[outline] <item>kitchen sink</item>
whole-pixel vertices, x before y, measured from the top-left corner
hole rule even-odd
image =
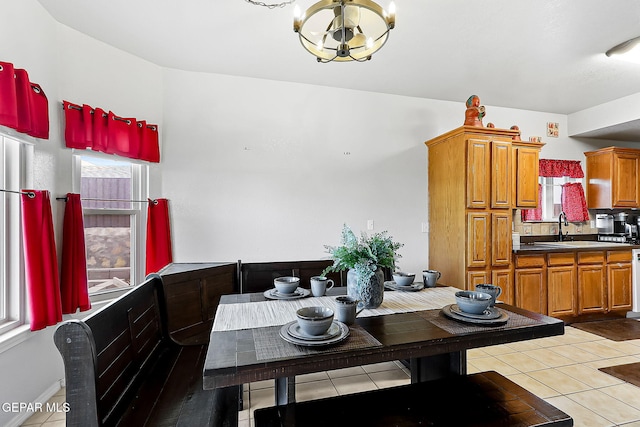
[[[595,247],[593,248],[602,247],[609,247],[615,245],[628,245],[623,243],[606,242],[598,241],[564,241],[560,242],[536,242],[535,245],[540,245],[556,247],[578,248],[582,248]]]

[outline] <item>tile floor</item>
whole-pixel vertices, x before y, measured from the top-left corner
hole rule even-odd
[[[576,427],[624,426],[631,427],[640,427],[640,388],[598,371],[600,367],[640,362],[640,339],[620,342],[616,342],[570,327],[565,327],[565,335],[471,350],[468,354],[468,373],[490,370],[495,370],[572,416]],[[398,362],[384,363],[305,375],[296,378],[296,392],[298,401],[308,400],[405,384],[409,383],[409,372]],[[253,426],[253,411],[257,408],[274,405],[273,381],[264,381],[245,385],[245,409],[239,413],[240,427]],[[64,413],[36,413],[22,426],[41,427],[64,426]],[[64,394],[62,390],[51,399],[60,402],[64,401]]]

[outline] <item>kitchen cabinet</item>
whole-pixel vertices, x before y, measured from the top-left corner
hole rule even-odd
[[[586,181],[587,185],[586,192],[587,204],[589,209],[613,208],[640,208],[640,150],[636,149],[617,147],[608,147],[597,151],[585,152],[586,160]]]
[[[489,187],[490,161],[490,141],[483,139],[468,139],[468,159],[466,179],[467,197],[467,208],[487,208],[489,204],[490,191]]]
[[[532,311],[543,314],[547,314],[547,284],[544,269],[536,268],[530,269],[515,269],[515,284],[516,306]]]
[[[547,314],[551,316],[573,315],[577,315],[577,268],[575,264],[575,255],[572,251],[567,253],[550,253],[547,257],[547,296],[548,294]]]
[[[504,129],[463,126],[426,142],[428,149],[428,188],[430,232],[429,237],[429,268],[442,272],[441,283],[465,289],[473,289],[477,283],[491,283],[495,278],[508,285],[505,295],[512,295],[512,217],[515,172],[514,165],[515,158],[512,149],[512,139],[518,132]]]
[[[515,207],[529,209],[538,207],[539,200],[538,180],[539,182],[539,154],[541,149],[544,144],[531,142],[514,141],[512,144],[513,158],[514,182],[512,200],[515,200]]]
[[[509,266],[511,264],[512,250],[512,216],[510,211],[506,212],[491,212],[491,265],[497,267]]]
[[[552,316],[572,316],[617,311],[630,310],[632,305],[632,285],[631,250],[600,250],[598,251],[570,251],[514,255],[514,275],[515,305],[544,314]]]
[[[468,142],[467,173],[466,179],[467,189],[467,208],[498,208],[507,209],[511,208],[511,142],[507,140],[470,138]]]
[[[492,140],[491,145],[491,183],[490,187],[491,191],[491,208],[496,209],[511,209],[512,182],[511,155],[511,141]]]
[[[631,262],[632,258],[630,251],[609,251],[607,254],[607,274],[608,292],[607,296],[608,300],[608,310],[632,310],[632,266]]]
[[[498,300],[511,305],[514,305],[514,296],[513,285],[514,281],[512,268],[508,268],[506,269],[493,269],[491,272],[491,279],[490,283],[498,286],[503,290]]]
[[[532,254],[530,255],[515,256],[514,287],[516,306],[532,311],[544,314],[547,314],[547,289],[545,254]]]
[[[489,262],[489,247],[491,242],[490,235],[490,214],[486,212],[470,212],[468,215],[468,227],[467,262],[467,266],[471,268],[483,268],[488,266]]]

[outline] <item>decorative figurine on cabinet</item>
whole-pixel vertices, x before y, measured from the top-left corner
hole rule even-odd
[[[491,122],[490,122],[488,123],[487,123],[486,127],[489,128],[495,128],[495,124]]]
[[[514,125],[509,129],[518,131],[518,134],[513,136],[512,139],[514,141],[521,141],[521,135],[519,127],[516,125]]]
[[[467,108],[465,114],[465,118],[464,125],[467,126],[483,127],[482,119],[485,115],[485,107],[480,105],[480,98],[476,95],[471,95],[466,102]]]

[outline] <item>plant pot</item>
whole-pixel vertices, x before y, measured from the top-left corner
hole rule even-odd
[[[363,307],[367,309],[373,309],[378,307],[383,303],[384,287],[384,273],[379,267],[367,283],[360,283],[359,277],[355,270],[351,269],[347,271],[347,293],[349,296],[359,300],[358,307]]]

